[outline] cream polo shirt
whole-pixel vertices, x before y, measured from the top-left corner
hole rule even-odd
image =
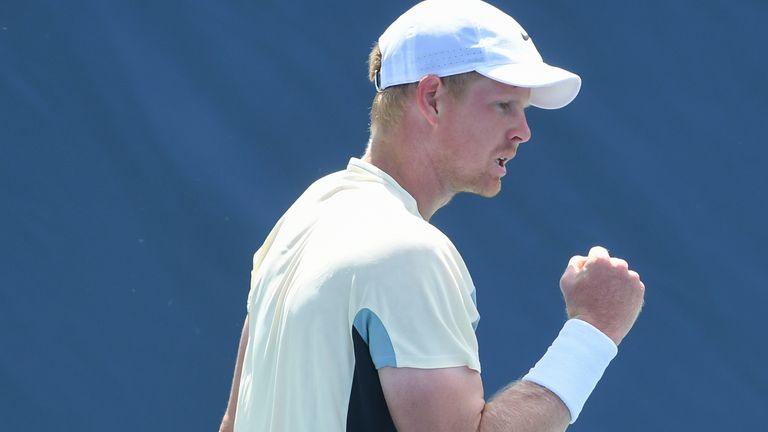
[[[385,430],[388,416],[375,370],[384,367],[439,368],[464,366],[481,371],[474,328],[479,318],[475,303],[475,288],[462,258],[448,238],[420,216],[415,200],[387,174],[370,164],[353,158],[345,169],[316,181],[283,215],[254,256],[247,306],[250,319],[249,337],[242,370],[235,422],[235,432]]]

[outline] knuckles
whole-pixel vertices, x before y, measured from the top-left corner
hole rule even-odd
[[[621,297],[638,295],[644,297],[645,286],[636,271],[630,270],[628,262],[624,259],[601,255],[593,255],[588,257],[574,256],[570,259],[568,266],[559,281],[561,290],[569,296],[575,295],[580,296],[576,291],[585,291],[583,295],[588,292],[599,293],[613,297]]]
[[[611,263],[613,267],[623,270],[628,271],[629,266],[627,262],[627,261],[624,260],[619,258],[611,258]]]

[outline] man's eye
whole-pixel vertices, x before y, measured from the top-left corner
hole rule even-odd
[[[509,111],[511,108],[511,104],[507,102],[501,102],[503,103],[499,103],[499,107],[503,110],[505,111]]]

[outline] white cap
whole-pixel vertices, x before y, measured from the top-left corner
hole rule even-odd
[[[378,40],[382,55],[381,66],[376,83],[378,91],[394,85],[417,82],[426,75],[433,74],[441,77],[474,71],[502,83],[531,89],[531,105],[547,109],[556,109],[566,106],[575,98],[581,88],[581,78],[576,74],[544,63],[527,32],[511,17],[493,6],[479,0],[425,0],[412,7],[391,24]]]

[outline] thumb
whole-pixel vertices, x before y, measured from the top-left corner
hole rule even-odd
[[[591,248],[589,252],[588,257],[593,258],[603,257],[604,258],[610,258],[610,256],[608,250],[601,246],[595,246]]]

